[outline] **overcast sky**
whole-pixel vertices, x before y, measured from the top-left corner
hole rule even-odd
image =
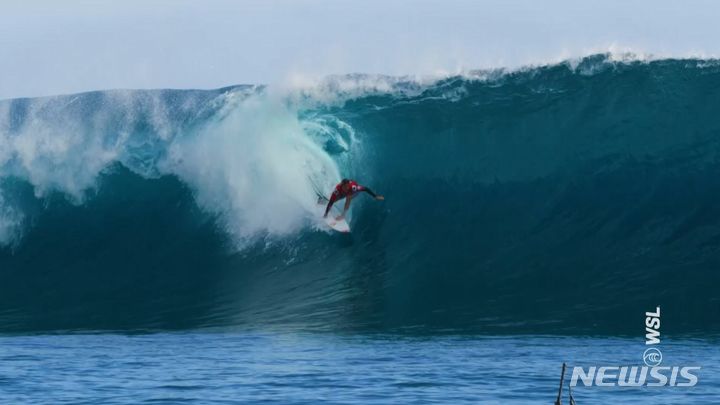
[[[0,0],[0,99],[66,93],[109,88],[211,88],[244,83],[282,83],[297,77],[313,78],[341,73],[428,74],[478,68],[542,63],[614,48],[661,55],[720,55],[720,2],[704,1],[614,0],[592,1],[564,0],[550,1],[522,0],[453,1],[331,0],[157,0],[92,1],[88,0]]]

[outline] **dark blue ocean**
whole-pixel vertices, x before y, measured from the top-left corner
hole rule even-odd
[[[242,85],[213,90],[110,90],[40,98],[0,100],[0,402],[5,403],[467,403],[553,403],[557,394],[561,366],[641,366],[645,347],[645,312],[660,306],[663,366],[702,366],[695,387],[573,387],[576,403],[718,403],[720,396],[720,292],[720,64],[717,60],[681,59],[642,60],[595,54],[579,60],[522,69],[477,71],[440,79],[355,74],[331,77],[294,87]],[[347,176],[385,196],[383,203],[360,195],[352,204],[349,235],[333,233],[322,223],[316,200]]]

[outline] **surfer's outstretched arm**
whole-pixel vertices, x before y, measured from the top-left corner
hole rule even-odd
[[[362,186],[361,187],[360,191],[362,191],[366,192],[374,198],[374,199],[379,200],[384,200],[384,197],[375,193],[370,189],[368,187]]]

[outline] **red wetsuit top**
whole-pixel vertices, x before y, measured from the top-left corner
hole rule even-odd
[[[334,203],[339,200],[345,198],[349,196],[353,196],[361,192],[366,192],[375,198],[377,196],[373,191],[366,187],[358,184],[358,183],[352,180],[349,183],[350,187],[347,193],[343,188],[343,184],[339,183],[331,195],[326,209],[325,216],[327,214]]]

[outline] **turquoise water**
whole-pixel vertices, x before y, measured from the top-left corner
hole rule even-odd
[[[516,70],[480,71],[434,80],[364,74],[329,77],[305,87],[237,86],[213,90],[106,90],[73,95],[0,101],[0,403],[253,403],[553,403],[561,365],[639,365],[643,359],[644,313],[661,305],[664,364],[703,366],[696,388],[576,388],[577,403],[717,403],[720,320],[720,115],[720,62],[706,59],[616,60],[609,55],[592,55],[584,59]],[[381,202],[358,196],[348,216],[352,234],[340,235],[325,228],[316,203],[343,177],[353,178],[387,198]]]
[[[556,396],[562,361],[571,365],[635,365],[642,363],[643,339],[520,336],[506,337],[356,335],[262,332],[188,332],[130,335],[104,334],[20,336],[0,337],[0,391],[3,403],[92,404],[163,403],[235,404],[250,403],[306,404],[319,403],[348,404],[430,403],[445,404],[552,404]],[[651,404],[716,404],[720,390],[720,352],[717,341],[667,339],[662,342],[666,364],[700,365],[699,384],[692,388],[670,387],[639,388],[575,387],[573,397],[580,405],[618,403]],[[563,402],[568,403],[566,391]]]
[[[0,319],[3,331],[178,329],[234,325],[294,325],[303,330],[358,331],[393,331],[411,328],[497,334],[636,334],[639,314],[662,304],[670,334],[720,332],[720,297],[712,285],[720,285],[720,131],[720,64],[713,60],[616,61],[603,54],[581,60],[519,70],[482,72],[424,83],[405,78],[365,75],[332,77],[306,88],[288,89],[242,86],[213,90],[119,90],[0,102]],[[352,177],[386,197],[382,204],[360,195],[350,212],[351,235],[330,234],[318,217],[317,194],[327,195],[341,177]]]

